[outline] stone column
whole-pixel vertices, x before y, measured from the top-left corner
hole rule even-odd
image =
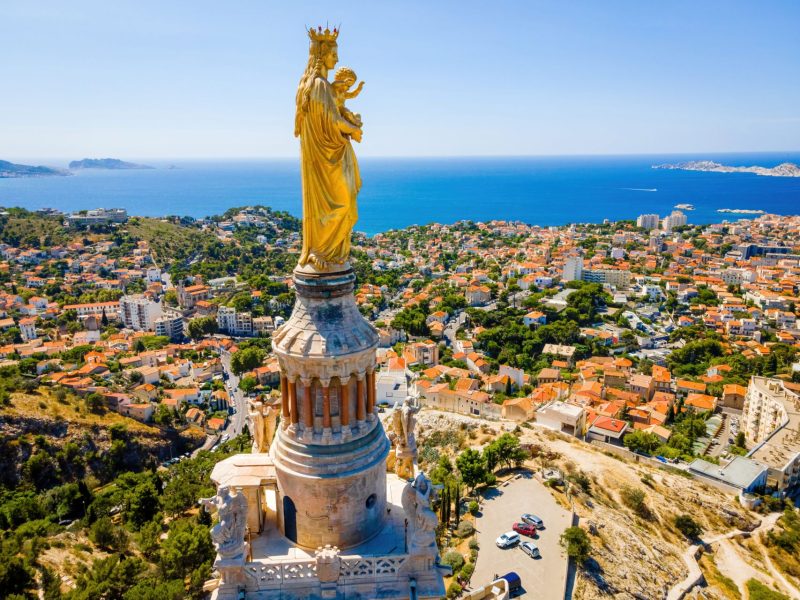
[[[290,418],[290,412],[288,392],[288,380],[286,375],[282,373],[280,378],[281,392],[282,423],[284,429],[289,426]]]
[[[375,374],[374,370],[367,371],[367,399],[366,408],[367,418],[371,420],[374,418],[375,401]]]
[[[349,383],[350,377],[339,377],[340,387],[340,419],[342,429],[344,433],[345,427],[349,427],[350,417],[349,392]]]
[[[296,426],[299,422],[299,416],[297,399],[296,388],[296,379],[293,379],[288,382],[288,388],[289,406],[291,417],[291,424]]]
[[[365,373],[357,373],[357,407],[356,415],[357,421],[361,422],[365,421],[366,415],[365,386]]]
[[[312,405],[311,390],[311,386],[312,382],[311,379],[304,378],[302,379],[303,391],[303,403],[304,425],[305,428],[309,434],[313,431],[314,417]]]
[[[331,406],[330,397],[330,379],[320,379],[320,385],[322,386],[323,404],[323,439],[326,440],[330,438],[332,431]]]

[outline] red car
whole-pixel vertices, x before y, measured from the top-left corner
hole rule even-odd
[[[512,530],[520,534],[525,535],[531,537],[535,537],[536,533],[536,528],[530,524],[517,522],[513,524]]]

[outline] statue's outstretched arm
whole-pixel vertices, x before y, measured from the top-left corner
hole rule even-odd
[[[351,99],[357,97],[363,89],[364,83],[362,80],[357,87],[351,92],[346,92],[345,94],[345,98],[347,99]]]

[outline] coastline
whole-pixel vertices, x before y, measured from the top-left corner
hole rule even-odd
[[[718,209],[761,210],[771,214],[796,214],[800,205],[800,178],[754,177],[728,177],[697,172],[652,170],[652,155],[628,157],[546,157],[413,159],[409,158],[385,159],[367,158],[360,161],[363,184],[359,200],[359,220],[355,229],[371,235],[416,224],[503,220],[547,226],[565,225],[576,221],[598,223],[631,219],[646,213],[669,214],[677,204],[691,204],[690,224],[713,223],[724,219]],[[300,216],[299,168],[293,161],[279,159],[267,161],[148,161],[158,169],[140,170],[79,171],[72,178],[0,179],[0,206],[20,206],[30,210],[51,207],[67,212],[105,207],[127,208],[130,214],[155,217],[178,215],[199,218],[222,213],[230,207],[260,204]],[[772,160],[800,160],[800,156],[773,155]],[[751,155],[737,160],[766,160],[763,155]],[[164,165],[177,165],[175,169],[160,168]],[[749,214],[733,213],[740,219]],[[658,190],[644,193],[636,189]]]

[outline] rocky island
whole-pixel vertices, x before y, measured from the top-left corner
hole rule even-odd
[[[73,170],[84,169],[128,170],[139,169],[153,169],[154,167],[124,161],[117,159],[108,158],[98,159],[90,159],[86,158],[78,161],[73,161],[69,163],[69,169]]]
[[[0,178],[42,177],[49,176],[63,176],[70,175],[69,171],[42,166],[36,166],[17,164],[6,161],[0,160]]]
[[[728,166],[717,163],[713,161],[705,160],[703,161],[694,161],[672,164],[653,165],[652,168],[657,169],[664,169],[697,171],[731,173],[752,173],[762,176],[785,177],[800,177],[800,167],[792,163],[786,162],[773,167],[751,166],[747,167],[743,166]]]

